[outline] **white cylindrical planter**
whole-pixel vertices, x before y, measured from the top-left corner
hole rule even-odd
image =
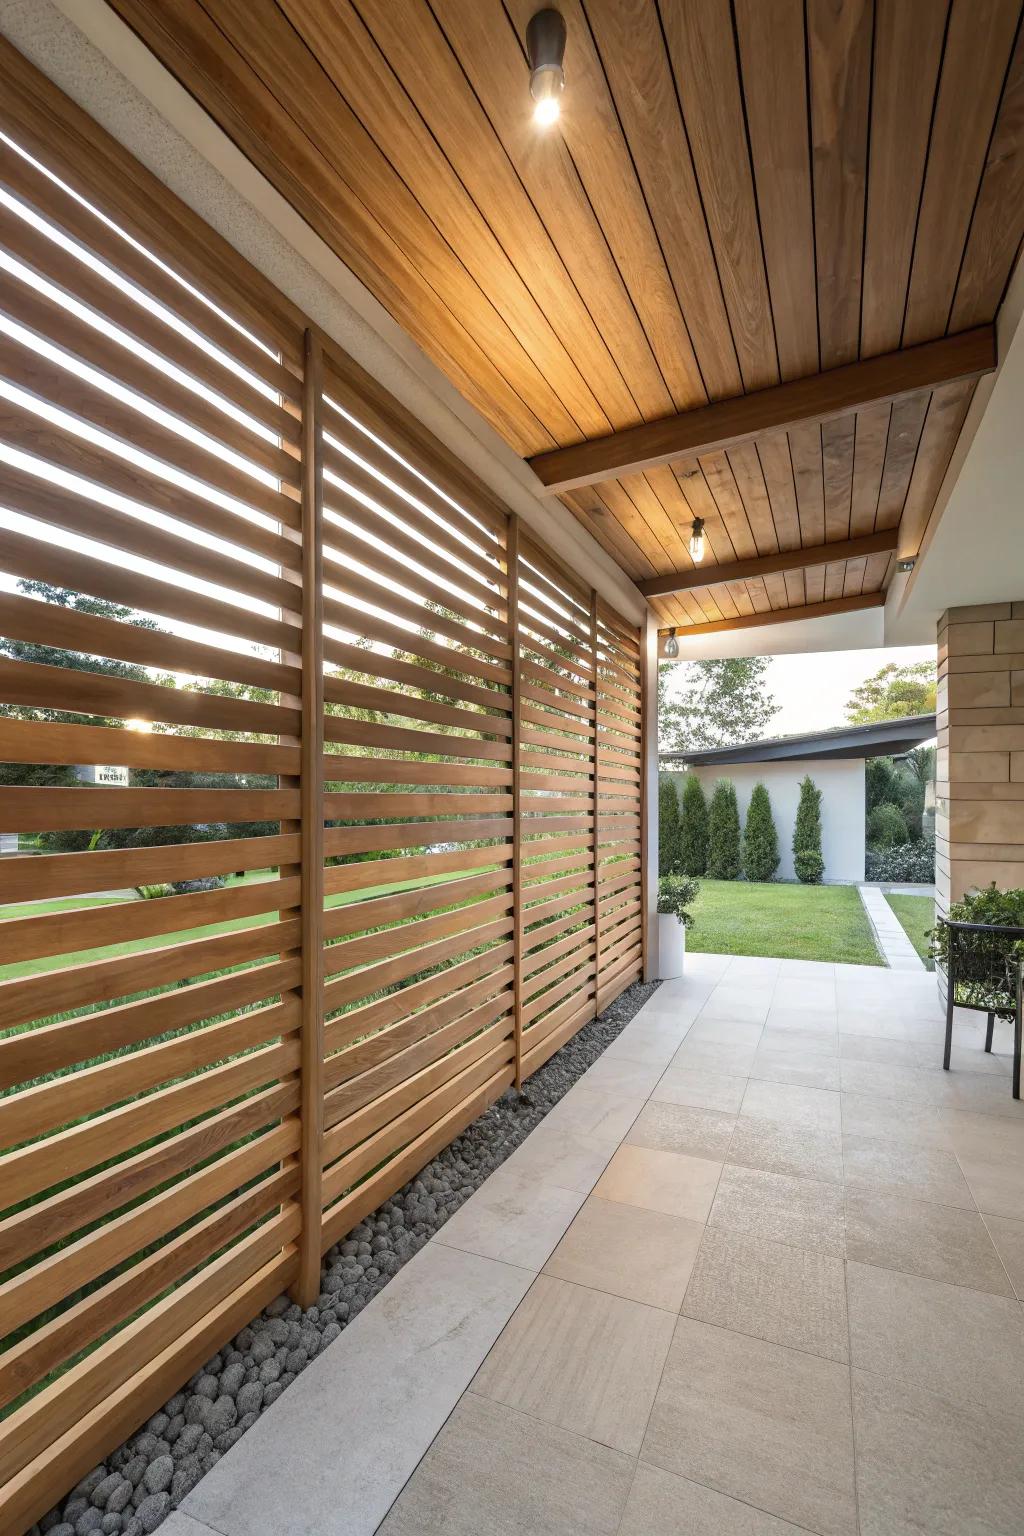
[[[673,914],[659,913],[658,918],[659,966],[659,977],[663,980],[679,978],[683,975],[685,954],[685,925]]]

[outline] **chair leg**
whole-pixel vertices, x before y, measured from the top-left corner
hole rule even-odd
[[[951,977],[947,983],[947,999],[945,1044],[943,1065],[945,1070],[950,1070],[954,1005],[954,989]]]
[[[1019,1001],[1014,1017],[1013,1071],[1012,1086],[1013,1097],[1019,1100],[1021,1096],[1020,1089],[1021,1083],[1022,1028],[1024,1011]]]
[[[992,1050],[995,1016],[994,1012],[989,1012],[987,1018],[987,1026],[985,1046],[985,1051],[990,1054]]]

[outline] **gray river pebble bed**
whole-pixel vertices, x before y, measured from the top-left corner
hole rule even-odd
[[[528,1080],[523,1100],[510,1091],[467,1128],[418,1175],[325,1255],[317,1304],[304,1311],[281,1295],[219,1352],[135,1434],[90,1473],[27,1534],[55,1536],[144,1536],[155,1529],[319,1352],[323,1351],[480,1185],[509,1156],[601,1054],[652,995],[658,984],[634,983]]]

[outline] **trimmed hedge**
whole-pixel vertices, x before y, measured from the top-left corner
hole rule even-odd
[[[935,878],[935,843],[933,839],[923,839],[915,843],[909,843],[885,849],[867,849],[865,875],[866,880],[884,882],[933,883]]]

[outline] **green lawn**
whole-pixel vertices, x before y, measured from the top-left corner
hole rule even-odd
[[[694,905],[695,924],[687,930],[687,947],[690,951],[874,965],[882,965],[866,915],[855,887],[701,880],[700,894]]]
[[[935,926],[935,908],[933,897],[911,894],[886,893],[886,899],[917,952],[930,970],[934,970],[934,962],[928,957],[929,942],[925,935],[927,931]]]

